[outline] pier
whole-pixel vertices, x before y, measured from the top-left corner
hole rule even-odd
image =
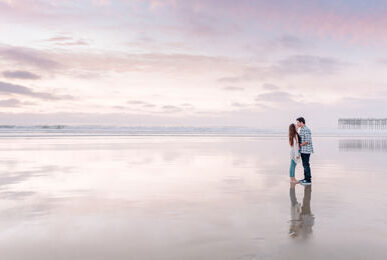
[[[387,129],[387,118],[378,118],[380,119],[374,118],[340,118],[342,119],[338,119],[338,125],[339,129]]]

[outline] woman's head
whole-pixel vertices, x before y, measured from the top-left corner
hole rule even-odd
[[[298,135],[295,124],[293,124],[293,123],[289,125],[289,142],[292,147],[293,145],[293,141],[296,136],[298,137]]]

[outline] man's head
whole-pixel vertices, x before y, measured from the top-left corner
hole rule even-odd
[[[305,119],[302,117],[300,117],[296,119],[297,123],[297,127],[303,127],[305,124]]]

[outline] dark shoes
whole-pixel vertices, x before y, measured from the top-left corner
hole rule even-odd
[[[305,185],[311,185],[312,184],[310,180],[309,181],[304,179],[300,181],[300,184]]]

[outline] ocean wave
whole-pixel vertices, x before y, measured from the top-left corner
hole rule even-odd
[[[47,136],[53,135],[57,136],[64,135],[142,135],[174,135],[178,136],[191,135],[218,136],[287,136],[287,129],[263,129],[247,127],[235,127],[231,126],[219,127],[200,127],[178,126],[114,126],[92,125],[12,125],[0,125],[0,136],[38,136],[42,135]],[[370,131],[354,130],[332,129],[319,129],[316,131],[312,131],[314,136],[354,136],[359,135],[364,136],[387,135],[387,131]]]

